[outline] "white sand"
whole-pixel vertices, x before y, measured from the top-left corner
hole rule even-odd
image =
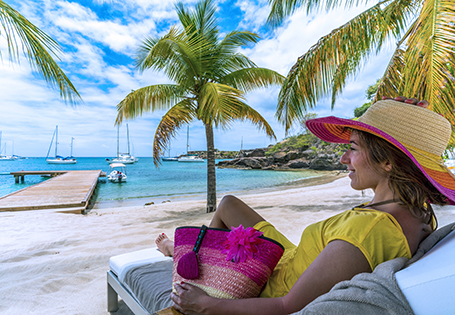
[[[0,213],[0,314],[109,314],[106,310],[106,273],[108,266],[109,257],[124,253],[154,246],[154,238],[163,231],[172,237],[175,227],[185,225],[199,225],[208,223],[213,214],[205,214],[205,201],[193,201],[175,202],[146,206],[92,210],[88,215],[65,214],[47,210]],[[243,195],[241,198],[272,223],[295,243],[299,241],[300,234],[307,225],[326,218],[370,199],[372,192],[361,193],[350,188],[348,176],[323,185],[286,189],[267,193]],[[455,206],[436,209],[440,227],[455,220]],[[114,314],[132,314],[122,302],[120,310]]]

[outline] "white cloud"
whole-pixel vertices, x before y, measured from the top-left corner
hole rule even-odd
[[[77,3],[72,3],[64,1],[57,1],[54,5],[47,13],[47,17],[51,20],[54,25],[62,29],[64,33],[79,34],[83,34],[84,37],[89,38],[108,47],[116,52],[126,52],[137,47],[138,42],[135,36],[148,32],[155,27],[153,21],[148,20],[128,26],[122,24],[121,20],[117,19],[106,21],[100,20],[98,16],[88,8],[84,7]]]
[[[260,28],[264,26],[270,11],[267,1],[261,0],[257,1],[243,0],[238,0],[237,4],[240,8],[244,14],[243,18],[239,26],[240,29],[244,29],[255,32],[258,32]]]

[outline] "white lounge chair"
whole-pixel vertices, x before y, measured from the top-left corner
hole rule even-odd
[[[399,258],[384,263],[378,266],[373,273],[356,275],[352,280],[339,283],[328,293],[318,298],[301,311],[294,314],[321,314],[334,313],[333,307],[337,307],[339,301],[340,308],[336,313],[363,314],[421,314],[455,314],[455,304],[453,300],[453,292],[455,292],[455,222],[435,231],[421,243],[417,252],[412,259],[407,262],[405,258]],[[108,311],[112,312],[118,309],[118,294],[135,315],[153,314],[158,311],[171,305],[170,294],[172,283],[172,267],[173,261],[171,257],[165,257],[155,248],[133,252],[111,257],[110,262],[110,269],[107,273],[108,301]],[[389,308],[399,307],[403,311],[395,312]]]
[[[172,282],[171,278],[173,261],[172,257],[166,257],[156,248],[151,248],[127,253],[111,257],[109,263],[110,270],[107,273],[107,303],[109,312],[115,312],[118,308],[118,297],[119,295],[135,315],[147,315],[152,313],[146,309],[147,303],[144,302],[144,295],[149,294],[140,290],[144,285],[140,282],[147,279],[140,279],[132,280],[131,275],[141,277],[141,272],[145,270],[148,276],[152,276],[154,281],[163,282],[163,285],[169,289],[167,293],[159,294],[164,301],[170,300],[169,296]],[[156,298],[156,292],[150,291],[151,298]],[[163,303],[159,303],[159,309],[164,308]],[[159,289],[160,286],[152,285],[154,289]],[[156,272],[155,278],[150,272]],[[157,300],[152,302],[157,305]]]

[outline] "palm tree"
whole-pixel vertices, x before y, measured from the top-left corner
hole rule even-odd
[[[374,5],[351,20],[322,38],[303,55],[299,58],[290,71],[280,92],[277,116],[287,129],[303,114],[305,109],[314,107],[321,98],[331,95],[333,108],[336,97],[342,90],[348,77],[354,75],[369,56],[379,51],[387,41],[393,38],[398,44],[380,82],[376,98],[401,95],[429,100],[431,110],[442,114],[455,124],[454,110],[455,104],[454,71],[455,67],[455,2],[451,0],[374,0]],[[327,9],[343,6],[351,6],[370,1],[334,0],[271,0],[271,11],[268,22],[275,27],[299,7],[305,7],[310,12],[325,5]]]
[[[0,23],[4,32],[3,34],[6,38],[10,61],[18,61],[21,49],[29,61],[32,68],[40,73],[47,83],[58,88],[60,92],[60,96],[66,101],[75,104],[81,97],[69,79],[60,68],[52,57],[57,58],[60,51],[60,47],[57,42],[29,21],[17,11],[7,4],[2,0],[0,0]],[[0,28],[0,35],[2,34]]]
[[[218,37],[217,21],[215,17],[216,8],[211,0],[203,0],[196,4],[195,10],[191,12],[185,9],[182,3],[176,4],[177,13],[183,29],[172,27],[168,33],[160,38],[147,38],[140,47],[137,59],[137,67],[141,72],[147,69],[162,70],[176,84],[161,84],[144,87],[128,94],[117,106],[118,113],[116,124],[122,123],[123,119],[134,118],[148,111],[167,109],[156,130],[153,147],[154,164],[158,166],[167,145],[178,129],[196,119],[202,121],[205,127],[207,146],[207,212],[216,211],[216,201],[215,154],[213,132],[213,127],[228,128],[234,120],[249,120],[260,129],[264,130],[269,136],[275,138],[273,130],[264,118],[245,102],[244,93],[254,89],[283,83],[284,77],[272,70],[258,67],[244,55],[235,52],[238,47],[256,42],[259,38],[256,34],[245,31],[231,31],[220,41]]]

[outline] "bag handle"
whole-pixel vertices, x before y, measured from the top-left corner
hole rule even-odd
[[[202,225],[194,247],[193,249],[193,253],[194,252],[197,254],[201,246],[202,241],[206,234],[207,230],[207,226],[203,225]]]

